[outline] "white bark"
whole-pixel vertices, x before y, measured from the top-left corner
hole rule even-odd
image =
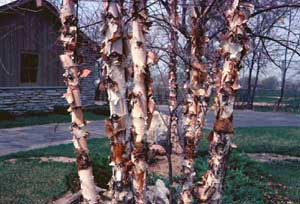
[[[146,173],[147,169],[146,156],[146,143],[145,139],[154,108],[154,102],[152,98],[152,93],[150,75],[147,62],[153,61],[153,53],[148,53],[152,60],[147,60],[147,56],[145,40],[145,31],[148,29],[146,25],[147,16],[146,5],[146,0],[134,0],[133,2],[132,17],[132,28],[131,49],[133,64],[134,77],[133,78],[133,90],[131,96],[131,102],[132,110],[131,115],[132,125],[131,132],[133,144],[133,151],[131,157],[133,164],[133,180],[132,180],[135,203],[140,204],[146,203]]]
[[[127,55],[127,45],[125,41],[126,37],[124,30],[124,26],[121,1],[107,1],[103,3],[103,10],[102,14],[103,18],[102,32],[104,39],[102,43],[102,48],[101,52],[103,61],[105,62],[104,66],[104,70],[106,70],[106,78],[104,83],[106,84],[110,109],[110,118],[105,121],[106,134],[111,141],[111,147],[110,166],[112,166],[112,177],[109,186],[110,195],[112,203],[123,202],[128,203],[132,198],[132,194],[130,190],[130,177],[129,172],[130,168],[128,166],[130,159],[130,142],[128,136],[126,133],[127,111],[126,92],[125,64]]]
[[[215,99],[216,115],[216,119],[213,132],[210,135],[211,144],[209,149],[210,157],[208,170],[194,189],[194,193],[199,200],[199,203],[216,204],[222,203],[223,189],[224,180],[228,164],[229,155],[233,146],[235,145],[232,144],[233,130],[232,119],[233,121],[233,111],[235,96],[235,94],[238,88],[238,77],[239,67],[242,59],[245,55],[248,49],[248,38],[245,30],[248,17],[250,13],[249,10],[253,7],[248,4],[243,4],[238,0],[234,0],[231,9],[227,12],[226,17],[229,26],[227,32],[224,37],[224,41],[222,51],[223,56],[225,60],[222,73],[217,91],[217,95]]]
[[[64,95],[67,101],[70,106],[68,110],[71,114],[72,122],[71,128],[71,132],[73,135],[73,141],[76,152],[78,174],[80,179],[83,199],[86,204],[98,204],[97,196],[92,169],[91,162],[88,155],[87,138],[88,134],[89,134],[85,128],[85,122],[83,116],[82,107],[82,103],[80,98],[79,79],[79,74],[80,74],[75,61],[76,57],[74,53],[76,48],[77,38],[77,29],[75,11],[75,4],[73,0],[63,0],[63,6],[61,10],[61,21],[63,26],[61,34],[61,40],[63,44],[64,48],[64,54],[60,56],[61,61],[63,66],[65,70],[64,77],[65,82],[67,86],[67,91]]]
[[[199,146],[199,142],[204,126],[205,117],[208,109],[207,104],[207,100],[210,96],[211,90],[211,85],[208,77],[207,70],[204,58],[204,52],[206,48],[207,40],[205,34],[205,25],[203,21],[197,14],[196,10],[195,6],[193,15],[191,19],[192,29],[191,52],[191,58],[192,70],[190,70],[190,80],[187,87],[188,89],[186,96],[185,107],[185,136],[184,159],[183,168],[184,180],[183,189],[181,195],[181,201],[185,204],[189,204],[193,202],[192,190],[196,173],[194,168],[196,153]]]

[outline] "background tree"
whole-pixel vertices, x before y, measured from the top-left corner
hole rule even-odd
[[[273,76],[269,76],[271,77],[268,77],[264,79],[262,79],[260,83],[263,88],[268,89],[274,90],[279,88],[279,82],[277,78],[278,77]]]

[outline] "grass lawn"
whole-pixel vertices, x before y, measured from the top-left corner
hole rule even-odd
[[[277,102],[280,96],[280,90],[257,90],[255,97],[254,102],[260,102],[273,103]],[[300,92],[290,91],[292,90],[286,90],[283,99],[283,103],[284,103],[291,105],[295,105],[292,103],[300,102]],[[237,95],[238,95],[239,98],[243,98],[244,95],[246,90],[240,90]]]
[[[254,128],[237,128],[235,131],[234,142],[238,145],[239,151],[242,151],[250,153],[262,153],[260,152],[268,153],[272,153],[288,155],[295,156],[300,156],[300,146],[299,148],[300,140],[300,127],[262,127],[257,128],[253,127]],[[298,125],[300,126],[300,120]]]
[[[3,128],[21,127],[25,126],[38,125],[53,123],[59,123],[70,122],[71,118],[69,114],[56,114],[50,113],[52,114],[47,114],[28,116],[19,116],[14,119],[10,120],[0,120],[0,129]],[[85,119],[88,120],[101,120],[105,118],[106,118],[106,116],[97,114],[90,112],[85,112]]]
[[[300,108],[296,108],[292,106],[287,106],[289,107],[281,107],[279,111],[282,112],[290,113],[295,114],[300,114]],[[253,109],[254,111],[263,112],[270,112],[274,111],[274,106],[254,106]],[[297,104],[299,104],[298,102]]]
[[[255,97],[254,102],[261,103],[267,103],[271,105],[271,106],[254,105],[254,109],[255,111],[268,112],[273,111],[274,107],[272,106],[279,101],[278,100],[280,95],[280,90],[257,90]],[[291,90],[286,90],[282,102],[285,106],[280,108],[280,111],[284,112],[295,113],[300,113],[300,107],[299,109],[300,99],[300,92],[296,92]],[[245,97],[245,91],[247,90],[240,90],[237,95],[239,101],[247,100]]]
[[[280,162],[275,162],[263,164],[260,164],[264,170],[264,171],[267,175],[267,176],[272,182],[275,187],[280,187],[275,190],[278,190],[280,194],[285,196],[296,202],[294,203],[300,203],[300,162],[287,161],[284,161]]]
[[[62,195],[69,190],[77,191],[79,187],[75,164],[69,163],[69,164],[54,162],[41,162],[37,159],[28,159],[31,157],[42,157],[59,156],[74,157],[73,144],[61,144],[63,145],[54,146],[23,152],[16,153],[0,157],[0,204],[46,204],[50,201]],[[108,139],[90,139],[89,146],[91,153],[91,157],[94,163],[94,174],[98,185],[105,188],[110,176],[110,170],[108,166],[109,144]],[[17,158],[16,163],[11,163],[9,159],[13,158]]]
[[[238,147],[238,152],[253,153],[271,153],[287,155],[294,156],[300,156],[300,150],[299,146],[300,142],[300,127],[243,127],[241,128],[235,128],[235,133],[233,141]],[[209,144],[206,138],[209,132],[206,128],[204,131],[204,139],[201,140],[201,144],[200,151],[205,152],[207,151],[208,144]]]
[[[37,160],[30,160],[22,159],[13,164],[6,162],[1,162],[0,167],[1,171],[0,172],[1,179],[0,192],[0,204],[23,204],[27,203],[38,204],[45,204],[52,199],[57,197],[68,190],[68,184],[67,175],[75,169],[75,165],[66,164],[50,162],[45,163],[41,163]]]
[[[290,162],[286,161],[270,163],[260,163],[252,161],[246,157],[243,153],[251,152],[265,152],[268,150],[273,153],[296,155],[300,155],[299,151],[296,147],[300,140],[300,128],[236,128],[235,143],[238,145],[239,149],[233,151],[230,160],[230,168],[227,175],[224,200],[226,204],[250,204],[277,203],[266,201],[266,195],[275,198],[282,196],[287,196],[296,203],[300,203],[300,162]],[[56,162],[45,162],[41,163],[36,159],[27,159],[30,157],[53,156],[61,156],[74,157],[72,144],[64,144],[40,149],[17,153],[0,157],[0,204],[45,204],[55,198],[60,196],[70,189],[77,190],[78,186],[78,182],[76,172],[75,164],[64,164]],[[94,174],[98,185],[104,187],[110,176],[110,169],[108,165],[109,143],[107,139],[92,139],[88,142],[91,153],[91,157],[94,163]],[[201,148],[201,157],[197,158],[196,166],[198,178],[207,167],[207,142],[203,141]],[[8,161],[13,158],[17,158],[17,163],[12,163]],[[154,182],[152,178],[150,182]]]

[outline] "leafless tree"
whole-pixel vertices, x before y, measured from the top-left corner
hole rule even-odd
[[[76,2],[72,0],[64,0],[61,10],[61,20],[62,26],[60,39],[63,44],[64,52],[60,57],[64,69],[65,69],[64,75],[64,80],[67,87],[67,91],[64,95],[70,107],[68,110],[71,114],[72,119],[71,130],[73,137],[73,141],[76,152],[78,174],[80,178],[82,195],[86,203],[91,204],[97,204],[98,202],[96,189],[92,169],[92,164],[89,156],[89,152],[87,144],[87,137],[89,134],[85,127],[86,123],[83,116],[82,105],[80,97],[80,90],[79,86],[80,78],[85,77],[89,71],[87,70],[78,70],[78,64],[80,64],[80,59],[76,55],[77,40],[78,36],[77,19],[75,11],[75,6]]]

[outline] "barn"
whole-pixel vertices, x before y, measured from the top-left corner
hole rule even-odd
[[[0,111],[7,111],[17,113],[48,111],[52,111],[55,107],[62,106],[67,106],[66,100],[61,97],[65,90],[62,77],[63,70],[58,56],[62,53],[62,48],[57,41],[60,27],[59,10],[49,2],[44,0],[19,0],[0,7]],[[82,32],[80,32],[81,48],[84,52],[83,57],[87,63],[88,68],[93,70],[97,55],[97,44],[91,40]],[[93,74],[82,82],[83,105],[91,105],[93,102],[95,89],[93,83]]]

